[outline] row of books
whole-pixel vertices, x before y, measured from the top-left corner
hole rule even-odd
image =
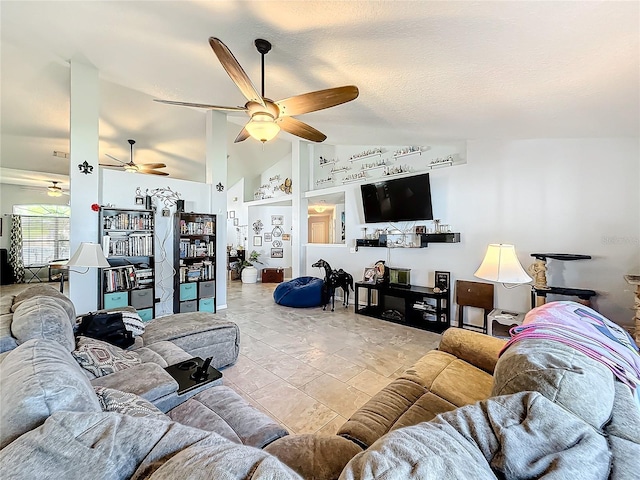
[[[179,246],[179,258],[189,258],[198,257],[213,256],[215,252],[215,242],[205,242],[197,239],[192,241],[188,239],[181,239]]]
[[[103,270],[105,290],[106,293],[114,292],[124,290],[128,290],[139,287],[134,266],[126,266],[122,267],[116,267]]]
[[[106,256],[149,256],[153,255],[153,234],[139,234],[133,233],[128,235],[116,235],[112,234],[103,236],[102,248]]]
[[[192,222],[188,222],[185,220],[180,220],[180,233],[187,235],[209,235],[214,234],[214,222],[209,219],[203,219],[202,221]]]
[[[133,230],[153,230],[153,215],[150,213],[140,214],[120,213],[112,216],[105,216],[103,222],[104,229]]]
[[[215,277],[215,264],[210,261],[204,261],[202,262],[198,262],[188,266],[181,266],[179,272],[180,283],[208,280],[213,280]]]

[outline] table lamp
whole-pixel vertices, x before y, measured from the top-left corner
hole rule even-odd
[[[70,271],[74,271],[75,273],[86,274],[89,270],[89,268],[107,268],[111,266],[108,262],[104,254],[100,245],[94,243],[82,242],[69,261],[65,265]],[[69,269],[73,266],[78,267],[87,267],[84,272]],[[64,276],[63,274],[61,277],[61,282],[60,291],[63,292]]]
[[[514,245],[504,244],[490,244],[487,249],[485,256],[480,266],[474,274],[477,277],[486,280],[502,283],[505,288],[512,288],[518,285],[530,282],[532,279],[523,268],[517,257]],[[506,286],[511,283],[511,287]]]

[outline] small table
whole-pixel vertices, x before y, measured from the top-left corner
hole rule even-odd
[[[512,326],[522,325],[526,313],[509,311],[501,309],[493,309],[488,315],[488,321],[487,334],[491,336],[508,337],[508,331]],[[494,335],[494,321],[498,329],[499,333],[505,333],[503,326],[507,326],[507,335]]]
[[[42,283],[42,279],[38,276],[43,269],[48,268],[48,264],[46,265],[41,265],[37,264],[35,265],[24,265],[25,275],[25,283],[32,283],[34,280],[39,283]],[[26,278],[26,276],[28,273],[30,277]]]

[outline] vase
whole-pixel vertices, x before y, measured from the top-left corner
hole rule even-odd
[[[243,269],[241,274],[241,278],[243,283],[256,283],[257,281],[258,273],[257,269],[253,266],[248,266]]]

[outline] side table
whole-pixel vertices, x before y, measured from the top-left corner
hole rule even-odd
[[[509,311],[501,309],[493,309],[488,315],[488,323],[487,334],[491,336],[509,337],[509,329],[514,326],[520,325],[524,322],[525,313]]]

